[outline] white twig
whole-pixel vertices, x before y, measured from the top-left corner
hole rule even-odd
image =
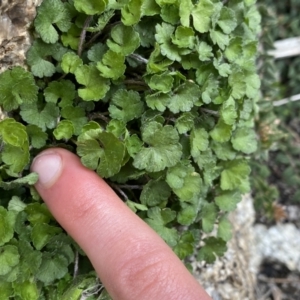
[[[274,42],[274,45],[275,49],[273,50],[268,51],[268,54],[272,56],[276,59],[284,58],[289,57],[296,56],[300,55],[300,37],[294,37],[290,38],[277,41]]]
[[[85,300],[94,295],[98,295],[104,288],[104,286],[99,282],[99,278],[97,281],[98,281],[95,285],[88,288],[84,290],[81,296],[80,300]]]
[[[200,108],[200,110],[207,113],[212,115],[219,116],[219,112],[217,111],[212,110],[204,108]]]
[[[137,54],[134,53],[130,55],[131,58],[136,59],[136,60],[146,64],[148,63],[148,60],[145,58]]]
[[[79,254],[77,250],[76,250],[75,254],[74,269],[73,279],[75,279],[77,277],[78,273],[79,256]]]
[[[298,95],[295,95],[291,97],[282,99],[283,100],[274,101],[273,104],[275,106],[279,106],[284,105],[290,102],[299,101],[300,99],[300,94],[296,94]]]

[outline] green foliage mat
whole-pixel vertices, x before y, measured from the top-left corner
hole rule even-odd
[[[105,178],[127,205],[151,226],[182,259],[194,253],[199,242],[203,244],[197,258],[211,263],[226,251],[226,243],[230,238],[230,224],[226,215],[235,208],[243,193],[249,192],[249,155],[257,150],[257,138],[253,128],[260,81],[256,71],[257,36],[260,30],[260,16],[253,0],[214,1],[170,0],[44,0],[38,10],[34,25],[34,41],[27,55],[28,72],[19,66],[0,74],[0,104],[9,117],[0,122],[0,202],[0,299],[83,299],[109,299],[105,291],[99,296],[100,285],[85,255],[57,224],[32,186],[37,180],[36,174],[29,174],[29,166],[32,160],[41,150],[51,147],[63,147],[79,155],[83,164]],[[204,238],[203,234],[210,234],[215,229],[213,236]]]

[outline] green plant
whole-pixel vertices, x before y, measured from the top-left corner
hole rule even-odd
[[[296,37],[300,34],[298,13],[300,6],[300,0],[294,0],[287,3],[276,3],[265,0],[260,1],[260,11],[262,15],[262,30],[261,41],[263,52],[260,57],[260,67],[259,72],[262,79],[261,88],[262,96],[262,100],[258,103],[260,107],[260,115],[257,123],[258,131],[260,135],[260,149],[266,151],[259,151],[252,163],[253,175],[251,179],[254,194],[255,206],[257,210],[258,219],[263,221],[267,215],[268,221],[277,220],[276,215],[276,205],[288,204],[292,202],[295,204],[299,201],[300,179],[299,156],[299,102],[295,102],[287,103],[278,107],[272,105],[277,103],[277,100],[290,97],[299,94],[299,84],[300,82],[299,71],[300,62],[299,57],[288,57],[277,60],[267,54],[267,51],[274,48],[274,41],[292,37]]]
[[[1,181],[0,234],[0,283],[2,300],[14,295],[15,299],[77,299],[98,283],[92,269],[84,255],[53,219],[32,186],[37,180],[36,174],[29,174],[30,161],[42,150],[51,147],[64,147],[79,155],[83,164],[105,178],[131,209],[153,227],[182,260],[194,253],[201,239],[203,244],[198,253],[198,259],[211,263],[226,251],[226,243],[230,238],[230,225],[226,215],[234,209],[244,193],[250,191],[248,156],[257,150],[257,139],[253,126],[260,81],[256,71],[257,36],[260,29],[260,16],[253,0],[214,1],[140,0],[43,0],[34,23],[34,42],[27,54],[28,71],[18,67],[0,74],[0,104],[9,117],[0,122],[1,151],[0,156]],[[82,275],[73,280],[72,276],[75,259],[79,264]],[[217,232],[204,239],[203,234],[210,234],[217,225]],[[99,296],[91,294],[88,299],[95,299]],[[101,292],[100,300],[108,296]]]

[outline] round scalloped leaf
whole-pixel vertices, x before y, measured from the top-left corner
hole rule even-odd
[[[74,5],[77,11],[88,15],[92,15],[99,14],[103,13],[108,3],[108,0],[74,0]]]
[[[16,246],[10,245],[6,245],[0,248],[0,276],[2,276],[8,274],[19,262],[20,256],[18,252],[18,248]]]

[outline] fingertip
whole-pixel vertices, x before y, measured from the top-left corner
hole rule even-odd
[[[31,166],[31,171],[38,173],[39,177],[38,181],[38,185],[44,188],[48,188],[55,184],[62,172],[63,166],[63,160],[59,152],[54,149],[50,149],[42,152],[36,157],[34,159]]]

